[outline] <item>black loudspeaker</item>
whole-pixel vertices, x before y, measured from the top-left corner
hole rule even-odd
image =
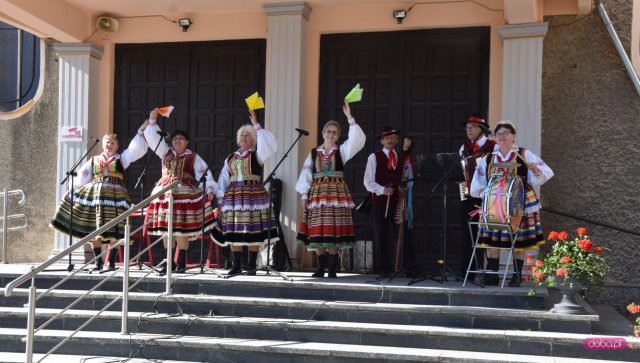
[[[276,218],[279,239],[274,246],[271,260],[273,267],[276,271],[289,271],[292,267],[289,254],[280,222],[280,216],[282,203],[283,185],[281,179],[273,179],[270,184],[274,214]]]

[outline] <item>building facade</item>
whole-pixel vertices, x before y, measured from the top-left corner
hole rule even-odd
[[[319,141],[323,123],[335,118],[347,127],[339,105],[346,92],[358,82],[366,89],[363,101],[353,105],[354,115],[369,137],[365,148],[348,165],[347,179],[357,199],[365,196],[361,182],[367,155],[379,147],[374,137],[387,123],[416,138],[416,151],[430,161],[435,153],[456,151],[465,136],[459,123],[472,111],[486,114],[491,125],[507,118],[517,123],[517,143],[541,155],[557,174],[542,190],[543,205],[579,216],[631,229],[639,227],[634,208],[640,200],[633,188],[639,172],[628,166],[638,153],[634,146],[640,101],[592,0],[488,0],[453,2],[435,0],[413,4],[382,0],[312,0],[300,2],[214,0],[206,2],[191,1],[55,0],[44,3],[34,0],[0,0],[0,20],[46,39],[42,97],[21,114],[1,115],[0,134],[8,142],[0,146],[4,156],[0,161],[0,181],[10,188],[25,188],[30,196],[26,209],[33,222],[27,231],[11,233],[8,261],[38,261],[66,246],[66,239],[45,227],[65,187],[59,184],[69,166],[83,153],[84,142],[69,142],[58,137],[65,126],[82,128],[84,140],[113,130],[121,135],[123,146],[153,107],[175,104],[175,116],[161,124],[164,129],[184,128],[194,135],[191,146],[206,158],[217,176],[224,156],[234,148],[225,138],[247,120],[243,99],[256,90],[265,96],[266,110],[258,115],[279,140],[277,157],[267,163],[270,170],[296,137],[295,127],[310,131],[276,173],[286,190],[292,190],[306,155]],[[441,194],[428,192],[440,177],[432,162],[425,162],[424,171],[428,176],[416,193],[416,228],[424,240],[416,254],[427,265],[440,256]],[[636,236],[590,226],[592,238],[609,248],[614,269],[609,283],[630,296],[639,293],[631,288],[638,283]],[[604,1],[636,70],[640,69],[639,46],[640,0]],[[291,255],[296,260],[303,255],[293,241],[300,215],[298,196],[291,192],[284,193],[281,220]],[[574,229],[583,223],[543,212],[543,229]],[[451,222],[449,251],[453,259],[461,257],[456,248],[465,242],[463,226]],[[119,28],[114,33],[96,30],[96,19],[104,15],[118,20]],[[359,239],[370,239],[365,218],[356,215]],[[154,163],[145,183],[147,194],[160,169]],[[142,160],[132,166],[128,176],[130,187],[141,169]],[[176,21],[187,18],[193,23],[185,32]],[[405,10],[406,17],[400,21],[393,16],[394,10]],[[459,205],[454,201],[449,205],[452,216]]]

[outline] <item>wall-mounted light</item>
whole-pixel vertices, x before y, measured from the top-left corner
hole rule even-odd
[[[403,20],[406,18],[407,12],[404,10],[393,10],[393,17],[397,20],[397,24],[402,24]]]
[[[185,32],[187,32],[189,28],[193,23],[190,18],[182,18],[178,20],[178,23],[181,28],[182,26],[182,31]]]

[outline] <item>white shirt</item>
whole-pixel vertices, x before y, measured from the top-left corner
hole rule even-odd
[[[529,168],[527,172],[527,182],[533,187],[539,186],[543,184],[554,176],[552,169],[539,157],[527,149],[526,148],[523,156],[527,161],[527,163],[536,163],[542,174],[536,176]],[[476,161],[477,166],[472,181],[470,191],[471,196],[476,197],[480,197],[482,192],[488,183],[486,172],[487,166],[487,159],[485,158],[478,158]],[[507,154],[503,156],[502,155],[499,150],[499,145],[496,144],[492,153],[486,157],[489,158],[494,158],[497,154],[504,160],[510,160],[512,153],[517,152],[520,148],[514,144]],[[518,158],[517,158],[519,163],[525,163]]]
[[[376,158],[375,153],[371,153],[368,158],[363,180],[366,190],[370,192],[374,193],[379,196],[384,194],[384,186],[380,185],[375,181],[375,177],[377,166],[377,162]],[[383,148],[382,150],[389,159],[389,153],[392,152],[396,154],[396,158],[399,164],[399,159],[398,155],[394,150],[390,150]],[[393,169],[395,170],[395,166]]]
[[[364,132],[352,117],[348,120],[349,124],[348,138],[343,144],[339,146],[339,151],[344,165],[364,147],[366,140],[366,136]],[[308,199],[307,194],[313,180],[313,161],[310,153],[304,163],[298,180],[295,186],[296,191],[301,194],[302,199]],[[321,151],[325,156],[338,148],[334,147],[326,152],[321,144],[315,151]]]
[[[267,159],[276,153],[277,149],[277,141],[274,135],[267,130],[262,128],[257,122],[254,126],[257,132],[257,150],[255,154],[260,165],[263,165]],[[218,190],[216,195],[219,200],[223,198],[230,181],[230,175],[228,163],[225,158],[224,165],[220,173],[218,184]],[[248,152],[256,150],[253,148],[241,152],[238,150],[234,153],[240,157],[245,156]]]
[[[155,148],[159,141],[160,143],[155,153],[162,161],[164,165],[165,156],[170,152],[177,156],[175,150],[163,141],[161,143],[161,136],[156,132],[161,130],[160,129],[155,122],[150,120],[149,124],[145,130],[144,134],[150,148]],[[207,186],[206,191],[207,194],[211,193],[215,193],[217,189],[217,185],[206,163],[198,154],[195,154],[194,168],[195,176],[194,174],[195,179],[198,184],[206,169],[207,172],[206,177]],[[188,155],[193,154],[191,150],[187,149],[183,155]]]

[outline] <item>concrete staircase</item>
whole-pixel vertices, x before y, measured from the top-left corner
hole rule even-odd
[[[344,275],[337,279],[312,279],[307,274],[286,273],[296,281],[290,283],[275,276],[236,277],[226,280],[195,274],[177,275],[173,287],[174,295],[163,295],[165,279],[154,276],[136,287],[137,291],[130,294],[129,335],[121,335],[121,305],[117,303],[69,341],[61,350],[45,361],[79,361],[83,358],[94,357],[89,362],[111,361],[115,358],[155,359],[164,361],[305,362],[439,361],[446,362],[567,362],[585,359],[640,361],[640,339],[626,339],[638,348],[613,351],[584,349],[584,339],[592,337],[592,329],[599,319],[595,312],[580,316],[552,314],[544,310],[546,290],[542,288],[536,296],[527,296],[528,288],[509,289],[466,287],[454,282],[442,284],[428,280],[409,287],[406,279],[376,282],[372,276]],[[36,335],[35,352],[45,353],[120,293],[122,280],[116,279],[62,315],[58,320]],[[0,290],[0,361],[23,361],[26,320],[26,289],[23,285],[9,298]],[[100,275],[84,274],[71,280],[38,302],[36,328],[105,277]],[[66,273],[44,273],[35,283],[40,291],[60,280]],[[3,287],[20,273],[0,270],[0,283]],[[131,283],[140,276],[134,274]]]

